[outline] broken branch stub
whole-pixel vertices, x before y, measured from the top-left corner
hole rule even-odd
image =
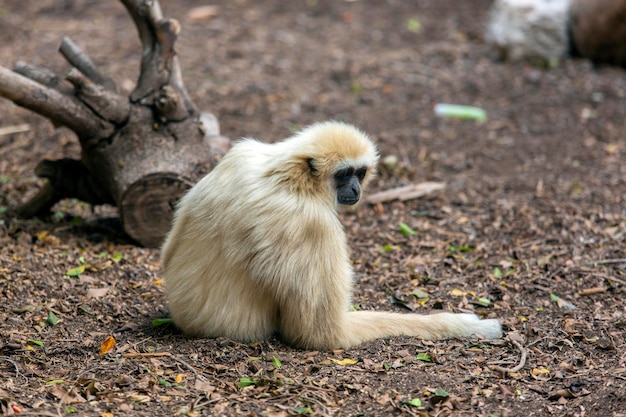
[[[114,204],[118,207],[124,228],[128,235],[144,246],[158,247],[168,230],[175,203],[194,182],[211,169],[228,148],[230,142],[220,135],[217,119],[209,113],[201,115],[189,98],[183,82],[174,47],[180,27],[177,21],[163,18],[158,1],[122,0],[137,27],[143,50],[141,67],[137,85],[129,97],[118,94],[115,82],[101,71],[81,48],[66,36],[61,43],[60,52],[73,67],[63,80],[47,70],[21,63],[12,71],[0,66],[0,95],[48,118],[56,124],[65,126],[76,132],[83,151],[81,160],[65,159],[54,161],[42,160],[34,172],[47,181],[35,196],[18,208],[18,213],[26,217],[44,214],[58,201],[64,198],[77,198],[93,204]]]

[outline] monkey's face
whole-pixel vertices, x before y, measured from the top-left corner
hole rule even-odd
[[[367,167],[360,167],[356,168],[349,166],[351,167],[343,168],[334,173],[333,178],[335,183],[337,202],[341,205],[354,205],[360,200],[362,183],[367,173]]]

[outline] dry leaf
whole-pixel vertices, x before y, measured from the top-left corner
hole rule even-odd
[[[105,296],[109,289],[110,288],[104,287],[100,288],[89,288],[87,292],[87,296],[90,298],[97,298]]]
[[[150,401],[151,399],[149,395],[146,395],[134,393],[130,394],[127,398],[132,401],[135,402],[142,403],[146,403]]]
[[[356,364],[358,361],[358,360],[347,358],[340,360],[332,358],[327,358],[331,361],[338,365],[343,366]]]
[[[49,391],[52,395],[59,399],[62,404],[84,403],[86,401],[81,395],[77,393],[72,389],[69,390],[60,385],[56,385]]]
[[[111,351],[114,347],[116,342],[115,339],[111,336],[109,336],[102,344],[99,353],[99,355],[103,355]]]
[[[543,381],[547,381],[551,379],[550,372],[548,369],[544,368],[533,368],[531,371],[531,375],[534,379]]]

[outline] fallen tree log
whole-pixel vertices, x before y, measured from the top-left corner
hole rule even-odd
[[[63,39],[59,51],[73,67],[63,80],[47,70],[18,62],[12,71],[0,66],[0,95],[51,120],[56,125],[66,126],[77,134],[82,150],[82,159],[42,160],[34,170],[46,182],[34,197],[16,209],[21,217],[31,217],[47,213],[55,203],[64,198],[76,198],[92,204],[112,204],[117,206],[125,232],[140,244],[150,247],[158,247],[169,228],[175,202],[196,180],[211,170],[228,148],[229,141],[220,135],[217,119],[210,113],[200,113],[189,97],[184,85],[174,47],[180,27],[176,20],[163,17],[158,1],[121,0],[135,23],[143,49],[140,73],[136,86],[128,97],[118,93],[116,83],[100,71],[87,54],[68,38]]]

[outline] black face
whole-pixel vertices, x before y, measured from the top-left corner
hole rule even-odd
[[[363,167],[359,168],[348,167],[339,171],[334,174],[334,178],[337,191],[337,200],[339,204],[346,205],[354,205],[359,201],[361,193],[361,182],[364,178],[367,172],[367,168]]]

